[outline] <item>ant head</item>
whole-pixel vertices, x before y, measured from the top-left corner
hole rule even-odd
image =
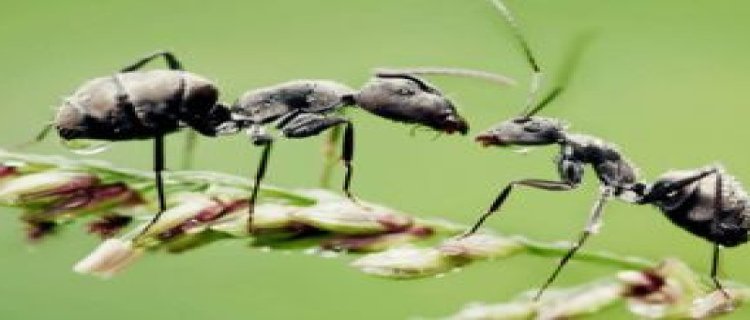
[[[700,183],[700,180],[689,180],[689,183],[685,183],[685,179],[695,175],[695,171],[670,171],[661,176],[652,184],[646,187],[643,196],[638,201],[639,204],[652,204],[663,210],[668,211],[674,210],[685,202],[694,192]]]
[[[559,142],[562,138],[566,127],[564,123],[557,119],[531,116],[533,117],[518,117],[507,120],[498,124],[477,136],[475,140],[485,146],[507,146],[518,145],[522,146],[527,145],[545,145]]]
[[[447,98],[436,88],[420,78],[404,73],[377,73],[353,98],[358,106],[378,116],[399,122],[420,124],[441,132],[450,133],[459,132],[465,135],[468,131],[469,127],[465,119],[459,115],[452,102]]]

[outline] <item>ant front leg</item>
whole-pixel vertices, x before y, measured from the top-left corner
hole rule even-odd
[[[164,58],[169,69],[174,70],[183,70],[182,65],[172,53],[168,51],[160,51],[146,56],[132,64],[125,67],[120,70],[120,72],[130,72],[135,71],[141,68],[146,64],[151,61],[157,58],[162,57]]]
[[[577,187],[577,184],[566,181],[557,181],[537,179],[524,179],[522,180],[517,180],[510,183],[505,187],[502,190],[486,212],[482,215],[469,231],[464,234],[463,237],[469,236],[475,233],[481,226],[489,216],[498,211],[508,197],[515,186],[523,186],[550,191],[568,191]]]

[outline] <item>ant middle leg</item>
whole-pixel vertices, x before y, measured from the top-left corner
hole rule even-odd
[[[524,179],[520,180],[517,180],[510,183],[505,187],[503,189],[488,209],[463,236],[466,237],[475,234],[489,216],[498,211],[502,205],[506,200],[515,186],[523,186],[550,191],[568,191],[577,187],[577,185],[573,183],[564,181],[557,181],[538,179]]]

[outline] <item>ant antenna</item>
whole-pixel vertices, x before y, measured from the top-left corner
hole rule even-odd
[[[574,41],[565,57],[562,69],[558,74],[556,78],[556,84],[544,98],[535,106],[527,111],[524,115],[526,117],[531,117],[540,111],[564,92],[567,88],[571,78],[580,60],[584,50],[594,37],[593,32],[587,32],[578,36]]]
[[[511,29],[513,35],[517,42],[520,46],[532,70],[529,93],[526,100],[521,116],[526,118],[530,116],[530,111],[543,80],[543,73],[533,54],[531,49],[520,28],[514,16],[505,4],[500,0],[491,0],[491,2],[496,9],[500,12],[507,24]]]
[[[516,80],[507,76],[479,70],[461,68],[443,67],[432,67],[420,67],[398,68],[377,68],[373,70],[377,74],[402,74],[425,75],[438,75],[457,76],[480,79],[495,83],[504,86],[513,86],[517,84]]]
[[[377,72],[375,74],[376,77],[381,78],[397,78],[409,80],[414,82],[418,85],[420,89],[428,92],[432,92],[436,90],[433,88],[424,81],[410,74],[396,70],[395,71]]]

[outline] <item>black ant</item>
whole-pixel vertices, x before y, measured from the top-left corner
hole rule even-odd
[[[469,125],[458,112],[451,101],[435,86],[420,78],[414,74],[459,74],[487,79],[504,84],[511,84],[513,80],[497,75],[463,69],[433,68],[418,68],[405,71],[391,69],[378,71],[358,92],[338,82],[323,80],[296,80],[250,91],[242,95],[231,108],[234,128],[226,130],[238,131],[244,129],[255,145],[264,146],[255,177],[255,185],[249,200],[251,218],[260,183],[265,175],[273,139],[266,129],[266,125],[273,123],[285,138],[303,138],[315,136],[328,129],[344,126],[341,158],[346,170],[342,188],[348,198],[356,202],[355,198],[350,189],[353,169],[351,164],[354,154],[354,127],[351,121],[339,114],[346,107],[358,107],[377,116],[398,122],[425,126],[440,132],[467,134]]]
[[[164,142],[165,135],[175,132],[186,126],[205,136],[217,136],[221,124],[231,120],[229,109],[224,105],[217,103],[219,92],[216,86],[208,80],[200,76],[183,70],[182,65],[171,52],[158,52],[147,56],[124,68],[113,75],[93,79],[82,85],[59,107],[54,123],[37,136],[37,140],[41,140],[46,132],[53,126],[63,140],[85,139],[115,141],[152,139],[154,143],[153,159],[159,211],[142,231],[146,232],[150,226],[157,221],[166,208],[166,204],[162,173],[165,161]],[[159,57],[164,58],[169,69],[137,71],[146,64]]]
[[[713,255],[710,274],[716,288],[726,294],[717,278],[719,251],[722,246],[733,247],[747,242],[750,225],[750,210],[747,206],[748,197],[742,186],[717,165],[688,171],[672,171],[665,174],[650,185],[639,181],[636,167],[620,153],[615,146],[594,136],[570,133],[562,120],[535,116],[565,90],[571,72],[580,52],[571,54],[558,84],[540,102],[535,103],[533,97],[542,73],[531,51],[511,13],[500,0],[493,0],[493,4],[502,14],[512,29],[534,72],[534,78],[529,100],[521,115],[498,124],[475,138],[484,146],[499,146],[560,145],[560,153],[556,160],[560,180],[528,179],[514,180],[504,187],[488,209],[465,235],[470,235],[477,231],[489,216],[500,209],[515,186],[522,186],[551,191],[567,191],[575,189],[580,185],[586,164],[592,166],[601,186],[600,195],[596,201],[584,230],[570,250],[565,254],[553,272],[535,296],[536,301],[555,279],[569,260],[591,235],[597,232],[602,222],[603,207],[610,198],[615,197],[634,204],[654,204],[675,224],[713,244]]]

